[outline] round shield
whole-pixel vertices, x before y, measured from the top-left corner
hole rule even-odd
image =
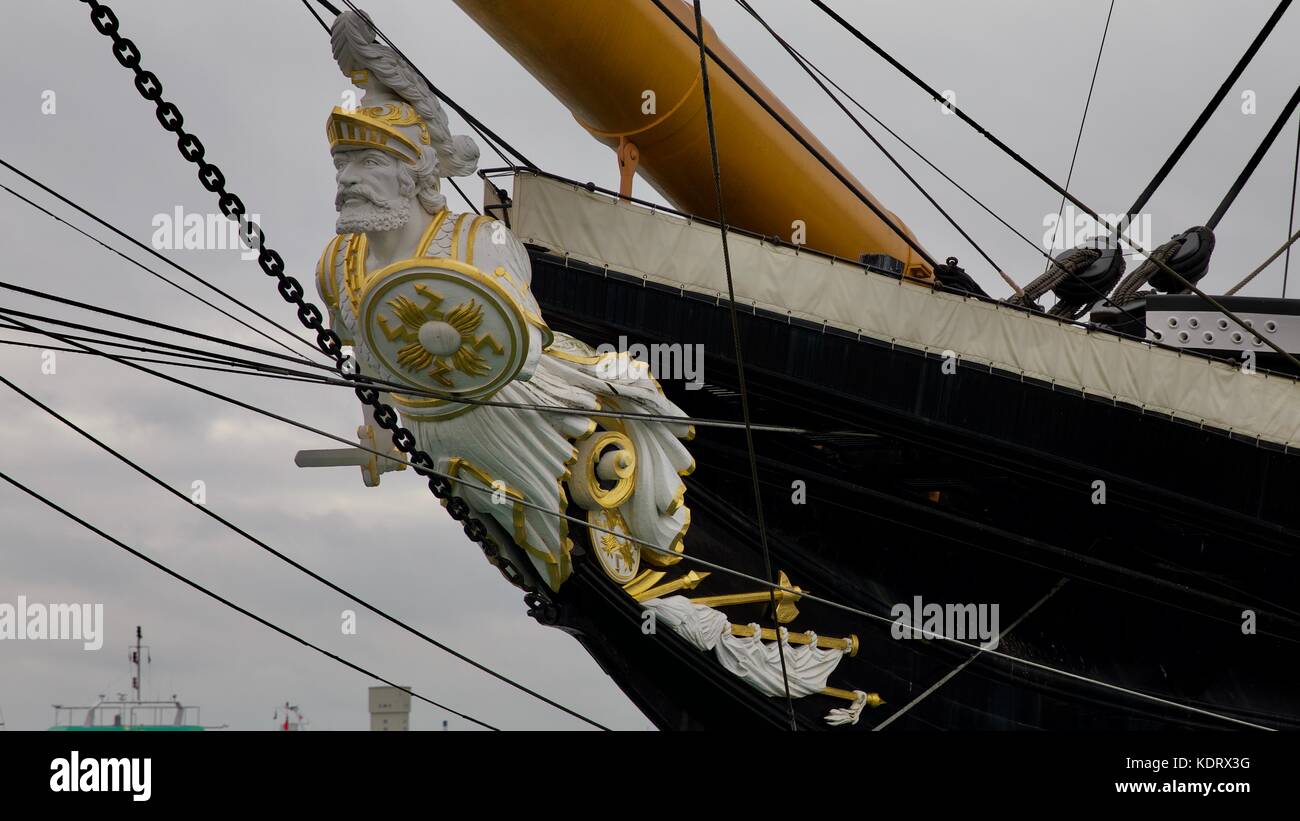
[[[432,258],[402,261],[375,273],[366,284],[360,307],[361,327],[370,351],[395,380],[420,390],[453,397],[484,398],[496,392],[519,373],[528,356],[529,338],[525,317],[513,298],[487,274],[470,265],[453,260]],[[393,397],[406,406],[456,412],[469,406],[431,396],[415,394]]]

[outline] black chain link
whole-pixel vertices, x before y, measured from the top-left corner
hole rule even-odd
[[[461,497],[453,497],[448,500],[447,507],[448,513],[457,521],[464,520],[469,514],[469,509],[467,504]]]
[[[96,0],[79,0],[90,7],[92,23],[99,32],[112,40],[112,53],[121,66],[133,70],[135,88],[144,99],[155,104],[157,121],[167,131],[178,135],[177,148],[185,160],[198,166],[198,179],[205,189],[219,196],[219,208],[224,216],[239,223],[241,236],[250,247],[259,250],[258,264],[266,274],[277,279],[277,289],[284,300],[296,307],[299,321],[307,329],[316,331],[316,346],[333,361],[344,379],[354,380],[358,373],[354,359],[344,355],[342,341],[335,331],[323,327],[324,317],[320,309],[306,299],[302,283],[285,273],[285,265],[279,254],[265,245],[265,236],[260,226],[248,217],[242,199],[225,189],[225,176],[217,166],[205,159],[205,148],[198,137],[184,130],[184,118],[178,107],[162,98],[163,86],[155,74],[141,67],[141,53],[132,41],[119,35],[119,22],[112,9]],[[406,456],[417,474],[428,479],[429,488],[435,497],[445,501],[449,513],[456,521],[462,521],[465,534],[480,545],[491,563],[498,567],[508,581],[526,591],[530,615],[540,619],[544,616],[554,623],[556,610],[542,591],[523,582],[523,575],[502,553],[489,534],[485,523],[470,516],[470,508],[462,498],[452,496],[452,484],[447,478],[432,474],[435,462],[429,454],[419,449],[413,433],[400,425],[400,417],[392,407],[380,401],[380,394],[375,388],[357,387],[354,392],[362,403],[373,408],[376,424],[391,433],[394,447]]]
[[[429,478],[432,474],[433,465],[427,454],[421,451],[416,451],[408,456],[408,461],[416,473],[423,478]]]

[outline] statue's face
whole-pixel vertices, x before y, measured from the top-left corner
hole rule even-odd
[[[409,219],[415,192],[409,182],[404,182],[409,173],[402,168],[401,160],[379,149],[345,149],[333,151],[337,183],[336,206],[339,216],[335,229],[339,234],[350,233],[395,230],[404,227]],[[403,187],[413,189],[403,195]]]

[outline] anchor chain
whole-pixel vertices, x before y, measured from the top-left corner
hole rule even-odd
[[[258,249],[258,263],[264,273],[276,279],[279,295],[296,308],[299,321],[306,328],[316,333],[316,348],[332,359],[342,378],[353,381],[359,376],[354,359],[344,354],[342,340],[333,330],[325,327],[322,311],[307,299],[301,282],[286,273],[282,256],[265,245],[265,235],[257,222],[249,218],[241,198],[226,190],[226,179],[216,164],[206,159],[204,146],[198,137],[184,129],[184,117],[177,106],[163,98],[163,87],[157,75],[141,67],[141,53],[133,42],[119,33],[119,20],[110,7],[95,0],[79,0],[91,8],[91,22],[99,33],[111,39],[113,55],[123,67],[134,71],[134,86],[143,98],[156,106],[156,118],[163,129],[176,135],[178,150],[185,160],[198,166],[198,179],[205,189],[218,196],[219,209],[226,218],[239,223],[240,236],[250,249]],[[472,516],[468,503],[453,494],[449,478],[434,471],[434,459],[418,447],[413,432],[402,426],[396,409],[381,401],[378,389],[358,386],[354,393],[362,403],[374,409],[375,423],[390,433],[394,447],[404,454],[418,475],[427,479],[431,494],[443,502],[453,519],[460,522],[467,537],[479,544],[489,562],[513,585],[525,591],[529,615],[546,624],[554,624],[558,613],[544,591],[525,582],[525,575],[505,556],[488,532],[487,524]]]

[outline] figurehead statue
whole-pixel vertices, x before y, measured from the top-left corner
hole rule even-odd
[[[527,251],[504,224],[491,216],[451,213],[440,190],[440,178],[474,173],[479,151],[470,138],[452,135],[441,104],[417,72],[389,48],[375,41],[375,31],[364,16],[347,10],[336,18],[331,37],[337,65],[364,92],[355,110],[334,107],[325,127],[337,175],[337,236],[328,243],[317,269],[317,287],[329,308],[331,326],[353,350],[360,372],[412,388],[385,394],[440,471],[460,478],[453,492],[527,559],[522,561],[546,587],[557,590],[572,571],[573,536],[580,535],[605,572],[621,584],[640,584],[676,558],[643,552],[621,533],[681,552],[689,518],[681,477],[694,467],[683,441],[694,433],[689,425],[602,417],[600,410],[684,417],[643,365],[616,354],[599,355],[589,345],[548,328],[530,288],[532,273]],[[581,410],[577,414],[466,403],[464,399]],[[560,514],[583,516],[602,529],[574,535]],[[495,488],[490,495],[471,486]]]
[[[384,394],[440,473],[453,477],[452,495],[464,501],[525,579],[506,577],[533,591],[558,591],[573,571],[576,547],[631,596],[703,650],[715,652],[726,668],[768,695],[826,693],[853,702],[826,717],[833,724],[855,723],[875,693],[826,689],[826,679],[844,654],[856,652],[857,638],[822,640],[810,634],[780,657],[755,624],[739,634],[719,609],[667,592],[691,589],[708,573],[685,572],[661,584],[672,565],[680,562],[690,518],[682,477],[695,467],[686,445],[694,430],[644,365],[621,354],[599,353],[583,341],[550,330],[531,291],[532,271],[528,252],[503,223],[490,216],[451,213],[440,190],[440,178],[474,173],[479,151],[469,137],[453,136],[436,97],[414,69],[376,38],[367,18],[348,10],[337,17],[332,29],[333,52],[341,70],[364,92],[356,109],[334,108],[327,121],[327,135],[337,175],[337,229],[320,258],[315,277],[333,329],[352,350],[360,373],[405,387]],[[360,464],[367,485],[377,484],[385,466],[366,450],[301,452],[299,465]],[[370,449],[382,441],[371,416],[357,433]],[[713,603],[766,600],[763,594],[718,596]],[[639,542],[661,546],[666,552],[643,550]],[[646,414],[656,421],[609,414]]]
[[[426,214],[435,215],[447,206],[440,190],[439,178],[474,174],[480,150],[470,137],[450,134],[447,117],[435,95],[413,69],[388,48],[375,42],[375,31],[366,18],[353,12],[346,12],[338,17],[331,33],[333,53],[343,73],[364,91],[356,110],[335,107],[327,124],[327,133],[336,162],[352,153],[373,158],[382,155],[400,185],[402,202],[414,196]],[[356,203],[345,209],[339,202],[339,233],[371,230],[368,216],[380,220],[378,230],[392,230],[405,214],[384,208],[398,202]],[[340,179],[340,196],[344,193],[345,181]]]

